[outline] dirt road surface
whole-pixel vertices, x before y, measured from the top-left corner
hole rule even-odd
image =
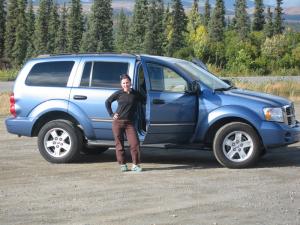
[[[0,121],[0,224],[7,225],[29,224],[34,225],[50,224],[95,225],[213,225],[255,224],[260,225],[281,225],[285,224],[300,225],[300,143],[283,148],[275,149],[263,157],[255,168],[236,170],[224,168],[219,165],[211,152],[188,150],[167,150],[148,148],[142,148],[142,157],[144,172],[136,174],[131,172],[121,173],[115,161],[114,148],[101,155],[94,155],[84,156],[81,162],[73,164],[50,164],[43,159],[37,149],[36,138],[19,137],[6,133],[3,116]],[[300,119],[300,107],[297,103],[297,118]]]

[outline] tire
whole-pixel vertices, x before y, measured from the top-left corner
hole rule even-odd
[[[80,155],[80,151],[83,145],[83,137],[81,133],[77,127],[69,121],[65,120],[55,120],[47,123],[43,126],[39,132],[38,137],[38,147],[41,154],[46,160],[52,163],[67,163],[76,161]]]
[[[216,158],[220,164],[228,168],[245,168],[253,166],[257,162],[261,155],[262,150],[260,140],[255,130],[249,125],[244,123],[238,122],[232,122],[221,127],[217,132],[214,139],[213,144],[213,151]]]
[[[98,155],[103,153],[108,150],[109,147],[105,146],[87,146],[87,145],[83,147],[81,151],[83,154],[88,155]]]

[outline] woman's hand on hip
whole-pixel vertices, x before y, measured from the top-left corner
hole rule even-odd
[[[116,120],[119,118],[119,114],[117,113],[116,113],[113,115],[113,119]]]

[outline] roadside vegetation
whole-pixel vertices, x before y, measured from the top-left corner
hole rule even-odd
[[[6,92],[2,93],[0,93],[0,116],[5,116],[9,115],[9,109],[10,105],[9,98],[10,94]]]
[[[272,94],[283,97],[287,98],[293,101],[300,101],[300,82],[290,81],[277,81],[265,82],[259,83],[251,82],[233,81],[234,85],[239,88],[262,92]]]
[[[0,81],[11,81],[15,80],[16,77],[18,73],[18,69],[9,69],[5,70],[0,70]]]

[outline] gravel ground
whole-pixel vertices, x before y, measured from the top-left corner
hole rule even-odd
[[[188,150],[142,148],[142,157],[144,172],[140,173],[125,172],[121,173],[115,161],[114,148],[101,155],[83,156],[82,161],[74,164],[50,164],[41,157],[37,149],[36,138],[19,137],[7,133],[4,124],[4,118],[0,118],[0,224],[8,225],[29,224],[34,225],[46,224],[99,225],[200,225],[235,225],[246,224],[269,225],[279,224],[300,225],[300,143],[283,148],[275,149],[263,157],[255,168],[236,170],[224,168],[219,165],[211,152]],[[300,116],[300,104],[296,103],[296,108],[298,120]]]

